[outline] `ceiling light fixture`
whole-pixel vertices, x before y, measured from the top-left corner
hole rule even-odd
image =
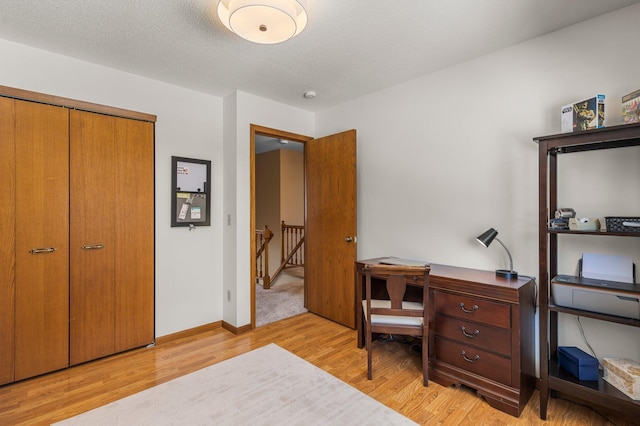
[[[249,41],[261,44],[273,44],[283,42],[299,34],[305,27],[307,23],[307,14],[301,0],[219,0],[217,9],[217,13],[222,23],[232,32]]]

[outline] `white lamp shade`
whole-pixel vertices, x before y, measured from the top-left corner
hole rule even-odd
[[[217,13],[223,24],[230,30],[246,40],[262,44],[273,44],[282,42],[297,35],[305,28],[307,21],[307,15],[305,9],[298,1],[292,0],[220,0],[218,4]]]

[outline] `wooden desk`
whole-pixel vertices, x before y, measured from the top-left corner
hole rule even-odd
[[[510,280],[496,276],[494,271],[487,271],[435,264],[431,264],[429,284],[430,297],[429,316],[429,379],[444,386],[463,384],[472,388],[492,406],[517,417],[521,414],[535,387],[535,350],[534,341],[535,283],[529,278]],[[366,263],[378,263],[382,258],[356,261],[355,274],[357,302],[363,299],[365,277],[363,268]],[[361,303],[356,303],[357,315],[358,347],[362,348],[364,344],[364,335]],[[407,281],[415,299],[423,290],[421,280],[415,281]],[[371,292],[379,291],[383,281],[373,281],[378,289]]]

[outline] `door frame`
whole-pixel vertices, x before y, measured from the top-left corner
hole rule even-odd
[[[255,189],[255,137],[258,135],[285,139],[292,142],[305,144],[307,141],[315,139],[313,137],[302,135],[258,125],[250,124],[250,219],[250,262],[251,266],[250,277],[251,313],[251,329],[256,329],[256,291],[255,287],[256,277],[256,254],[255,231],[256,220]],[[304,210],[305,222],[306,220],[306,178],[305,181]]]

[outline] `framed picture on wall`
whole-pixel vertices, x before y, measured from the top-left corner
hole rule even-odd
[[[172,202],[171,227],[210,226],[210,195],[211,161],[172,156]]]

